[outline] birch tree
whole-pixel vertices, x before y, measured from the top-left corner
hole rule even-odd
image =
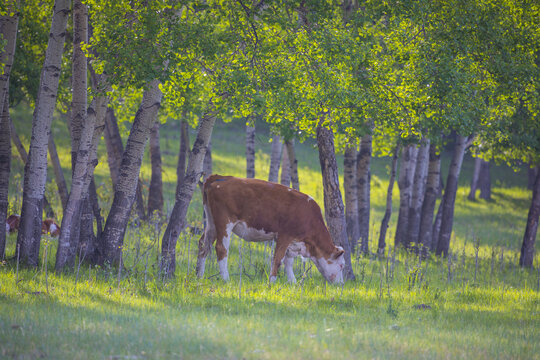
[[[164,202],[163,197],[162,167],[160,144],[160,123],[156,122],[153,126],[150,133],[150,139],[149,144],[152,170],[151,175],[151,179],[148,194],[148,206],[147,206],[149,217],[156,212],[160,216],[162,215]]]
[[[6,236],[5,225],[8,214],[7,214],[9,202],[8,196],[9,186],[9,179],[11,167],[11,141],[10,132],[9,109],[9,93],[4,99],[3,111],[0,118],[0,262],[5,259]]]
[[[18,8],[18,1],[8,0],[6,4],[6,13],[0,13],[0,32],[2,39],[6,42],[0,54],[0,66],[2,64],[0,76],[0,114],[4,114],[3,107],[6,103],[5,99],[8,97],[9,91],[9,81],[16,47],[17,33],[19,17]]]
[[[47,164],[47,152],[48,140],[57,93],[66,28],[70,7],[70,2],[65,0],[56,0],[52,17],[51,30],[40,81],[40,85],[33,117],[32,130],[32,139],[25,169],[23,196],[23,201],[21,211],[21,221],[17,239],[17,255],[23,263],[34,267],[38,265],[41,234],[42,205],[45,188]]]
[[[255,178],[255,128],[254,124],[246,123],[245,131],[246,135],[246,178]]]

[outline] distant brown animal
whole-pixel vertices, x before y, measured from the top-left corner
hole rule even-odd
[[[54,219],[49,218],[42,221],[42,234],[49,234],[54,237],[59,236],[60,232],[60,226],[56,223]],[[19,231],[20,221],[20,215],[11,214],[6,220],[6,231],[8,234]]]
[[[60,232],[60,226],[56,223],[54,219],[49,218],[42,221],[42,234],[46,234],[49,233],[51,237],[55,237],[59,236]]]
[[[6,233],[10,233],[17,232],[19,228],[20,221],[20,217],[19,215],[11,214],[6,220]]]
[[[343,247],[335,246],[324,222],[320,207],[310,196],[282,185],[261,180],[239,178],[228,176],[212,175],[205,182],[203,188],[203,202],[206,218],[205,231],[199,241],[199,249],[197,267],[197,276],[203,277],[206,258],[210,252],[211,244],[216,241],[215,247],[221,276],[224,280],[228,280],[227,258],[231,235],[234,233],[247,241],[266,241],[276,239],[276,244],[270,274],[270,281],[275,282],[282,259],[289,282],[296,282],[293,270],[293,262],[295,257],[300,255],[313,261],[326,280],[332,283],[343,283],[343,269],[345,264]]]

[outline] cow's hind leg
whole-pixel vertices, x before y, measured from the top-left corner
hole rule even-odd
[[[286,253],[288,247],[291,242],[286,239],[278,238],[276,242],[276,246],[274,252],[274,257],[272,263],[269,280],[272,284],[277,278],[277,273],[282,260]]]
[[[207,227],[199,240],[199,247],[197,260],[196,271],[198,277],[201,278],[203,277],[205,270],[205,265],[206,259],[210,253],[212,244],[216,238],[216,232],[214,226],[207,226]]]
[[[284,269],[289,282],[292,283],[296,283],[296,279],[293,270],[293,266],[294,260],[296,256],[287,251],[283,261],[284,265]]]
[[[229,280],[228,265],[227,261],[229,245],[233,227],[234,227],[234,223],[229,223],[225,226],[220,226],[216,225],[217,229],[216,230],[217,234],[216,249],[218,264],[221,276],[223,280],[227,281]]]

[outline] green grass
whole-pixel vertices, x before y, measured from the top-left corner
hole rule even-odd
[[[353,265],[357,280],[341,286],[327,285],[311,263],[294,262],[297,285],[287,284],[282,272],[276,284],[268,286],[270,248],[233,239],[229,259],[230,283],[220,281],[214,253],[208,260],[205,279],[199,280],[194,276],[198,235],[182,233],[177,250],[177,274],[174,280],[162,280],[158,269],[160,237],[165,227],[144,224],[140,227],[131,225],[127,229],[122,269],[90,267],[84,263],[73,272],[62,274],[53,273],[56,240],[45,239],[41,251],[44,262],[35,270],[18,268],[14,258],[0,265],[0,359],[63,359],[244,358],[248,359],[435,358],[507,358],[540,359],[540,278],[538,255],[535,262],[536,270],[523,270],[516,265],[531,193],[525,189],[526,175],[501,166],[493,168],[493,201],[466,201],[472,161],[466,158],[458,194],[450,258],[421,261],[413,254],[393,251],[380,258],[354,256]],[[245,166],[242,123],[218,123],[213,136],[214,171],[222,174],[243,175]],[[322,188],[317,154],[311,141],[297,147],[301,190],[312,195],[322,205]],[[162,128],[162,143],[166,208],[172,209],[179,127],[172,121]],[[374,159],[372,183],[372,236],[377,239],[384,206],[389,158]],[[106,214],[112,197],[104,149],[100,147],[100,162],[96,174],[101,204]],[[268,172],[270,147],[266,128],[258,127],[256,173],[263,179]],[[69,159],[69,138],[61,119],[55,119],[55,133],[67,179]],[[11,184],[11,207],[15,211],[20,207],[22,168],[19,160],[14,160]],[[13,115],[21,136],[27,141],[29,134],[28,109],[19,106]],[[200,226],[202,217],[200,194],[196,192],[188,215],[190,223]],[[390,245],[397,216],[398,194],[396,190],[391,227],[387,241]],[[52,182],[46,189],[58,214],[61,210]],[[141,176],[147,184],[150,175],[149,158],[146,154]],[[8,238],[7,256],[13,256],[16,236]]]

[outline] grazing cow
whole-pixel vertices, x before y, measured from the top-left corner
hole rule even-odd
[[[11,214],[6,220],[6,233],[10,233],[17,232],[19,228],[20,222],[20,215]]]
[[[54,220],[49,218],[42,221],[42,226],[41,230],[43,235],[49,233],[51,236],[56,237],[60,234],[60,228],[58,224]],[[17,232],[19,230],[20,220],[20,215],[13,214],[9,216],[6,220],[6,231],[9,235],[9,233]]]
[[[274,282],[277,276],[277,272],[283,258],[286,274],[289,282],[296,282],[293,270],[293,259],[299,255],[311,259],[326,280],[332,283],[343,283],[344,249],[335,246],[325,225],[320,207],[310,196],[282,185],[261,180],[238,178],[229,176],[211,175],[203,185],[203,203],[206,216],[205,230],[199,241],[199,249],[197,267],[197,275],[202,278],[205,268],[205,261],[210,251],[211,244],[216,241],[215,247],[221,276],[224,280],[228,280],[227,257],[231,234],[234,233],[245,240],[258,242],[272,240],[276,240],[276,244],[270,274],[270,281]]]
[[[56,237],[59,236],[60,232],[60,226],[56,223],[54,219],[49,218],[42,221],[42,234],[46,234],[49,233],[52,237]]]

